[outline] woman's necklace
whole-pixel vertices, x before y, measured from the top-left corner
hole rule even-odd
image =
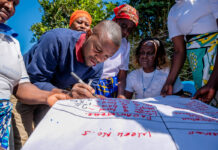
[[[144,95],[145,91],[149,88],[154,78],[155,72],[156,72],[156,68],[155,71],[153,73],[152,79],[150,81],[147,87],[145,87],[144,82],[144,77],[143,73],[144,71],[142,67],[142,78],[143,92],[143,97],[146,97]]]

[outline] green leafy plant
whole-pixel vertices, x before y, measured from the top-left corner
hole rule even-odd
[[[109,18],[113,13],[113,8],[117,6],[119,4],[117,3],[107,2],[100,0],[48,0],[38,0],[41,6],[40,11],[43,13],[41,22],[32,25],[31,29],[34,33],[32,41],[33,42],[40,38],[41,35],[45,32],[52,29],[57,28],[68,28],[69,26],[69,20],[72,13],[76,10],[85,10],[91,14],[93,20],[92,25],[92,27],[102,20]]]

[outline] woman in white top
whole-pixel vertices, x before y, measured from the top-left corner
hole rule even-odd
[[[147,38],[143,40],[142,40],[136,50],[136,61],[139,65],[142,68],[132,71],[129,75],[128,73],[126,84],[125,93],[125,97],[129,99],[131,99],[134,92],[136,98],[143,98],[159,96],[162,88],[166,80],[169,73],[169,67],[167,59],[165,50],[163,44],[158,39],[152,38]],[[177,79],[173,87],[173,93],[176,94],[182,93],[182,85],[179,79]]]
[[[186,53],[189,60],[190,66],[192,70],[193,77],[196,87],[198,90],[194,97],[204,102],[209,103],[216,105],[216,101],[212,101],[218,88],[218,66],[217,45],[218,32],[217,34],[218,12],[218,0],[176,0],[176,3],[171,9],[168,16],[168,24],[169,36],[172,40],[174,45],[174,56],[170,73],[164,86],[162,90],[162,95],[168,95],[172,94],[172,86],[176,78],[184,63]],[[218,93],[216,97],[218,99]]]

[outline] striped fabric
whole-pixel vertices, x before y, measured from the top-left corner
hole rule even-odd
[[[115,77],[111,77],[106,79],[100,79],[98,84],[97,87],[96,94],[105,96],[106,97],[111,98],[115,98],[117,97],[118,89],[118,80],[117,76],[113,76]]]

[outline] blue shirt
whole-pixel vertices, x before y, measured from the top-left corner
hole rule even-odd
[[[95,88],[102,73],[103,67],[103,63],[97,65],[93,67],[89,67],[84,64],[77,61],[75,51],[75,46],[77,41],[79,40],[80,36],[83,32],[79,32],[69,29],[60,28],[54,29],[49,31],[42,35],[37,44],[36,44],[24,55],[24,59],[27,71],[29,75],[31,82],[41,89],[50,91],[54,88],[58,88],[62,89],[71,88],[73,84],[77,83],[76,79],[73,78],[70,73],[73,72],[77,74],[83,81],[87,83],[90,79],[94,79],[91,86]]]
[[[15,31],[14,33],[14,30],[12,28],[7,25],[3,23],[0,23],[0,33],[10,36],[15,37],[19,36],[18,35]]]

